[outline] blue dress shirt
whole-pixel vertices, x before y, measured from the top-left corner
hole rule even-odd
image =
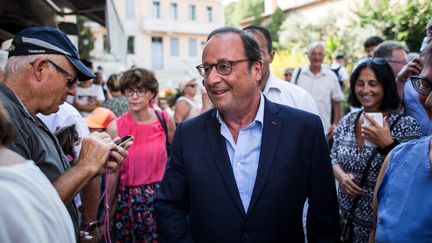
[[[218,110],[217,119],[221,124],[220,133],[225,139],[227,150],[240,196],[245,212],[247,212],[251,199],[256,178],[259,161],[261,144],[262,133],[264,113],[264,96],[261,94],[259,107],[255,119],[248,125],[240,130],[236,144],[226,124],[223,120]]]

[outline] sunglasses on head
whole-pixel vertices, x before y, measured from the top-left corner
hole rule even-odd
[[[378,65],[384,65],[388,63],[387,59],[379,57],[373,57],[375,58],[371,58],[370,57],[369,62],[371,62]]]

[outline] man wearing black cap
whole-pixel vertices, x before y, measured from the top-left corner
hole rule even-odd
[[[115,171],[127,155],[127,151],[115,145],[107,133],[94,133],[83,140],[80,155],[73,167],[68,164],[56,138],[36,116],[37,112],[46,115],[59,111],[59,107],[66,99],[67,95],[75,95],[78,82],[95,77],[83,64],[80,60],[77,50],[65,34],[57,29],[48,27],[32,27],[22,31],[15,37],[9,50],[9,58],[6,66],[3,84],[0,84],[0,100],[8,111],[18,130],[18,135],[14,142],[9,145],[10,148],[27,159],[33,160],[52,183],[69,211],[77,234],[78,232],[78,219],[76,209],[72,199],[92,178],[103,170],[104,166]]]

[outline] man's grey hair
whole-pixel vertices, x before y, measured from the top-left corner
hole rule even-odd
[[[316,42],[312,42],[307,48],[307,54],[310,55],[313,49],[317,47],[321,47],[323,51],[324,56],[326,53],[326,48],[323,42],[317,41]]]
[[[374,52],[374,57],[378,57],[386,59],[391,59],[393,56],[393,50],[398,50],[398,49],[402,50],[406,53],[408,54],[409,52],[408,48],[397,41],[389,40],[390,41],[385,41],[378,45]]]
[[[13,56],[8,59],[6,64],[5,71],[5,79],[12,75],[16,75],[20,74],[27,68],[39,57],[43,57],[48,59],[56,63],[60,62],[61,60],[62,55],[54,54],[42,54],[40,55],[16,56]]]
[[[8,52],[3,50],[0,50],[0,71],[4,71],[7,61],[8,57]]]

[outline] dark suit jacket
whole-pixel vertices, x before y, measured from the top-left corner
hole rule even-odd
[[[339,237],[339,217],[335,186],[328,150],[321,122],[318,116],[295,109],[273,103],[265,99],[263,132],[259,163],[256,180],[248,212],[244,211],[226,148],[225,139],[220,133],[220,124],[217,120],[215,109],[180,124],[177,128],[171,150],[171,156],[156,201],[157,224],[160,235],[161,242],[260,242],[303,242],[302,211],[306,198],[309,198],[307,233],[309,242],[337,242]]]

